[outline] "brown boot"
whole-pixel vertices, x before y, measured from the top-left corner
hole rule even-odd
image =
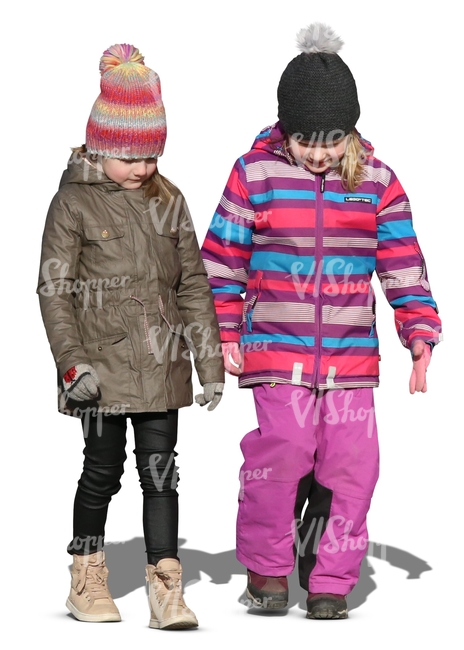
[[[306,617],[312,619],[344,619],[348,618],[348,614],[346,598],[344,595],[340,595],[328,593],[308,593],[307,602],[307,613]]]
[[[146,568],[146,579],[149,584],[149,602],[151,615],[149,627],[159,629],[182,629],[198,627],[198,622],[194,614],[185,604],[182,593],[182,567],[177,559],[168,558],[160,560],[156,566],[148,564]]]
[[[263,576],[248,569],[247,573],[248,577],[247,589],[246,593],[254,606],[266,609],[276,609],[285,608],[288,603],[288,581],[286,576],[279,576],[275,577],[267,576]]]
[[[73,565],[71,571],[72,579],[70,593],[65,605],[78,620],[88,622],[98,622],[117,621],[121,620],[120,614],[112,598],[107,585],[108,570],[105,563],[104,551],[97,551],[96,553],[85,555],[73,555]]]

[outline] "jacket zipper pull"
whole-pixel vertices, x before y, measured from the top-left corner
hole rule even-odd
[[[321,193],[324,193],[325,185],[325,174],[322,174],[321,179],[320,189]]]
[[[252,332],[252,321],[253,309],[252,309],[246,314],[247,328],[248,332]]]

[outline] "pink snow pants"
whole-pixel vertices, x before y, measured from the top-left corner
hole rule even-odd
[[[282,576],[292,573],[298,555],[300,585],[311,593],[332,593],[346,595],[353,589],[359,577],[360,568],[368,546],[366,519],[379,470],[378,440],[372,388],[333,389],[321,391],[288,384],[263,384],[252,387],[259,426],[245,435],[241,442],[244,461],[240,471],[240,487],[237,523],[237,559],[249,569],[264,576]]]

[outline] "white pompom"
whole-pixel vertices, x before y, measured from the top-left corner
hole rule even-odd
[[[297,36],[297,46],[302,52],[307,54],[320,52],[331,53],[337,53],[342,47],[344,43],[339,36],[337,36],[332,28],[322,23],[314,23],[309,26],[300,30]]]

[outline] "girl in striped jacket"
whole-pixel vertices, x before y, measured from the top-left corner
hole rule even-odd
[[[215,298],[226,370],[239,376],[239,386],[253,389],[259,427],[243,437],[237,529],[237,557],[248,569],[247,595],[252,604],[263,607],[286,607],[288,596],[287,576],[292,572],[298,544],[300,585],[308,591],[307,618],[347,618],[346,597],[358,580],[361,563],[368,547],[366,517],[378,475],[378,445],[372,388],[379,384],[379,357],[376,327],[376,302],[370,279],[375,270],[395,315],[395,324],[402,345],[410,350],[413,361],[409,392],[426,391],[425,374],[433,347],[441,338],[441,323],[429,284],[425,262],[413,228],[409,201],[393,170],[374,157],[372,148],[354,128],[360,113],[355,82],[348,67],[337,53],[342,43],[329,27],[315,23],[297,35],[301,53],[287,65],[278,87],[279,122],[259,133],[250,151],[236,161],[201,250]]]

